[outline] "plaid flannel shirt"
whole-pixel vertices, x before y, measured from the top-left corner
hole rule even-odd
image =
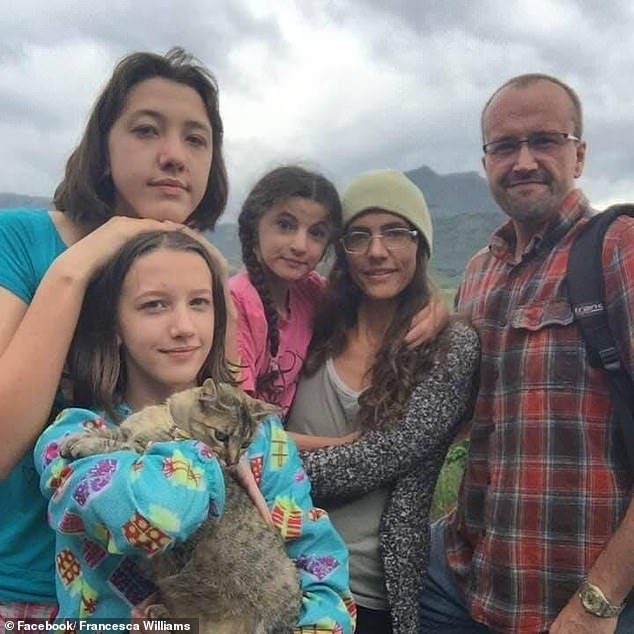
[[[568,253],[578,232],[593,212],[578,189],[567,196],[558,215],[541,236],[535,236],[520,258],[515,258],[515,233],[509,221],[494,234],[490,247],[477,253],[468,264],[458,298],[458,309],[471,319],[480,336],[482,348],[480,388],[473,416],[469,462],[461,490],[459,506],[447,523],[445,533],[448,560],[466,593],[472,616],[497,631],[519,633],[545,631],[576,590],[624,516],[631,498],[632,477],[604,377],[587,363],[585,350],[570,308],[565,283]],[[607,231],[603,254],[606,301],[611,328],[618,336],[619,354],[632,376],[634,364],[634,220],[621,216]]]

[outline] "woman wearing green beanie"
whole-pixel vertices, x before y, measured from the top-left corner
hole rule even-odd
[[[359,435],[353,442],[302,453],[303,462],[312,482],[314,497],[324,506],[350,549],[351,586],[358,608],[357,634],[387,633],[408,634],[419,631],[418,596],[429,550],[428,520],[434,486],[448,447],[469,404],[479,353],[478,337],[467,324],[453,319],[434,339],[413,350],[402,341],[413,316],[430,301],[431,294],[427,266],[432,249],[432,224],[422,192],[402,173],[390,169],[363,173],[352,181],[342,196],[344,233],[336,248],[336,258],[327,292],[318,315],[313,342],[288,420],[289,431],[325,436]]]

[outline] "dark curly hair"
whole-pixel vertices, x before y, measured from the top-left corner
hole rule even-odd
[[[128,94],[140,82],[154,78],[162,78],[189,86],[199,94],[205,107],[212,129],[212,160],[206,190],[199,204],[186,221],[188,225],[199,230],[213,229],[217,220],[225,209],[228,193],[228,182],[222,150],[223,136],[223,125],[219,110],[217,82],[211,72],[191,55],[178,46],[163,55],[146,52],[137,52],[124,57],[116,66],[110,79],[97,100],[92,110],[80,142],[67,161],[64,178],[57,187],[54,196],[55,207],[83,227],[93,230],[114,215],[115,188],[112,179],[107,173],[108,157],[108,134],[123,110]]]
[[[322,174],[309,171],[299,166],[289,165],[276,168],[264,175],[255,185],[247,196],[238,219],[239,235],[242,252],[242,258],[251,282],[259,294],[263,305],[268,327],[268,348],[273,359],[277,356],[279,345],[278,313],[272,298],[263,267],[256,254],[258,243],[258,224],[264,213],[277,203],[293,197],[299,197],[309,199],[324,206],[328,213],[330,222],[336,233],[340,230],[342,214],[340,200],[334,185]],[[256,392],[266,394],[281,371],[275,368],[257,378]]]
[[[410,284],[398,295],[398,304],[373,363],[371,370],[371,384],[362,393],[359,399],[360,409],[358,419],[362,429],[373,429],[384,428],[397,423],[405,412],[409,397],[413,389],[422,379],[431,366],[433,358],[440,349],[445,348],[443,334],[411,351],[403,341],[415,314],[427,305],[431,297],[431,283],[427,274],[428,249],[424,240],[419,237],[416,255],[416,268]],[[336,259],[330,275],[326,292],[317,314],[314,333],[304,371],[308,375],[314,374],[329,358],[337,356],[345,347],[348,331],[357,323],[359,306],[364,295],[351,277],[346,256],[340,243],[335,245]]]

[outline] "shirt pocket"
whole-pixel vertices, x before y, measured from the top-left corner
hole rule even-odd
[[[570,304],[564,300],[554,300],[516,307],[511,313],[509,338],[507,349],[513,351],[521,375],[517,376],[525,389],[538,388],[559,389],[563,387],[578,386],[581,380],[585,348],[575,324]]]
[[[538,331],[549,326],[554,327],[568,326],[573,323],[574,319],[571,307],[568,302],[560,300],[533,304],[524,306],[520,306],[513,310],[511,314],[511,328],[524,329],[531,331]]]

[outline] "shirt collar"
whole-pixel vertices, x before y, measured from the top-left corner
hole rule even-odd
[[[539,232],[534,235],[522,255],[522,260],[533,253],[537,254],[546,252],[553,248],[575,223],[584,216],[590,214],[590,207],[587,199],[580,189],[573,189],[564,199],[555,217]],[[491,253],[497,258],[511,263],[515,262],[515,250],[516,238],[515,231],[512,221],[508,219],[492,236],[489,248]]]

